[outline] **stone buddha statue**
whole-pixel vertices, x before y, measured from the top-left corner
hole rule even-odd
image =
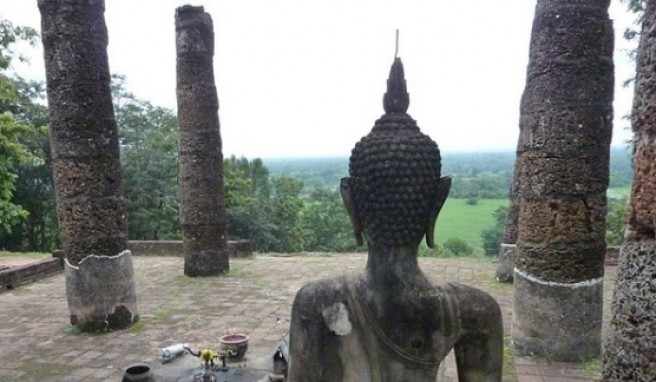
[[[419,268],[417,257],[418,248],[425,235],[428,246],[433,247],[435,221],[450,189],[451,178],[441,176],[440,152],[435,142],[421,132],[413,119],[406,113],[409,103],[401,60],[397,57],[392,65],[384,99],[385,114],[377,121],[370,133],[357,143],[350,158],[349,169],[350,177],[342,179],[341,191],[358,243],[367,242],[368,258],[365,271],[361,274],[349,275],[309,283],[299,290],[293,303],[290,339],[290,360],[288,380],[294,382],[435,381],[440,363],[451,349],[455,349],[459,381],[501,381],[503,353],[503,330],[500,309],[497,303],[489,294],[474,288],[454,283],[433,285]]]

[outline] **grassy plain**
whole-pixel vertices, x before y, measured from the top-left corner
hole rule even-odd
[[[481,232],[494,224],[493,212],[499,207],[509,205],[509,199],[479,199],[477,204],[471,205],[467,204],[467,199],[458,199],[448,198],[438,218],[435,233],[436,242],[441,246],[448,238],[459,238],[464,240],[478,252],[482,252],[482,245]]]
[[[630,196],[631,190],[631,186],[627,186],[625,187],[617,187],[609,188],[607,191],[607,195],[609,198],[613,198],[617,199],[622,198],[627,198]]]
[[[480,199],[477,204],[473,205],[466,204],[467,199],[452,198],[448,198],[440,214],[436,228],[435,233],[436,242],[441,246],[448,238],[459,238],[464,240],[478,252],[482,252],[482,245],[481,232],[494,224],[493,212],[499,207],[504,206],[509,206],[509,199]],[[625,187],[616,187],[608,189],[608,197],[613,198],[628,197],[631,191],[630,186]]]

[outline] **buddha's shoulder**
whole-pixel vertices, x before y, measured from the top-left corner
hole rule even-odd
[[[335,304],[341,302],[345,304],[348,298],[349,290],[355,284],[359,282],[359,278],[349,275],[334,277],[321,279],[309,282],[302,286],[295,295],[294,306],[303,307],[310,307],[319,308]]]

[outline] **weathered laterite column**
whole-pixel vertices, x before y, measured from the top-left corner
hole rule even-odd
[[[510,200],[510,204],[506,220],[503,240],[500,246],[498,257],[498,265],[496,273],[496,280],[500,282],[509,283],[513,281],[515,259],[517,251],[516,246],[517,239],[518,221],[519,206],[518,195],[519,186],[518,181],[517,167],[518,163],[516,162],[514,167],[513,178],[509,194]]]
[[[634,133],[634,174],[630,204],[631,208],[625,239],[621,249],[617,277],[612,305],[612,318],[608,336],[605,345],[603,373],[604,381],[656,381],[656,123],[656,57],[652,54],[656,48],[656,1],[648,0],[644,14],[641,37],[637,58],[637,74],[631,121]]]
[[[526,85],[521,104],[517,176],[519,197],[517,255],[515,265],[512,337],[519,354],[534,354],[554,360],[574,361],[599,355],[602,317],[602,283],[604,270],[606,195],[609,173],[609,149],[612,131],[613,69],[613,32],[608,13],[609,0],[538,0],[533,24]]]
[[[42,34],[46,70],[54,180],[60,233],[66,257],[66,289],[71,322],[83,330],[94,331],[127,327],[138,320],[137,304],[131,255],[127,248],[127,220],[123,194],[118,135],[111,96],[107,51],[107,32],[104,19],[104,0],[39,0],[38,4],[42,15]]]
[[[223,158],[218,113],[218,100],[213,69],[214,37],[212,20],[202,7],[187,6],[177,8],[175,17],[177,62],[177,93],[178,113],[181,202],[180,217],[183,234],[183,248],[185,256],[184,273],[188,276],[209,276],[229,271],[229,258],[226,235],[226,219],[223,179]]]

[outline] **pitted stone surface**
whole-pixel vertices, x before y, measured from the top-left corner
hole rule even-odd
[[[653,52],[656,46],[656,22],[654,18],[656,7],[652,1],[646,7],[642,34],[636,60],[636,69],[637,73],[634,91],[634,98],[631,119],[634,136],[634,159],[635,167],[632,191],[630,200],[631,208],[629,220],[629,228],[637,239],[643,238],[650,239],[656,239],[656,95],[654,91],[656,84],[653,67],[656,62]]]
[[[407,113],[388,113],[377,120],[371,132],[355,145],[349,163],[350,182],[356,196],[357,213],[361,216],[364,231],[368,231],[368,239],[381,245],[399,246],[418,241],[424,233],[428,210],[434,201],[434,194],[439,182],[441,172],[440,153],[437,144],[419,130],[416,123]]]
[[[229,270],[229,258],[227,250],[227,220],[223,180],[223,157],[218,114],[219,106],[213,67],[214,43],[215,45],[212,17],[201,7],[186,5],[176,9],[175,19],[177,63],[177,84],[178,122],[180,130],[179,152],[180,170],[179,178],[181,191],[180,220],[183,233],[183,249],[185,256],[184,273],[189,276],[204,276],[217,275]]]
[[[656,291],[656,109],[656,78],[654,70],[656,59],[653,52],[656,47],[656,2],[649,1],[645,3],[642,28],[636,63],[636,83],[631,120],[634,133],[634,175],[630,203],[630,214],[624,242],[620,251],[618,278],[613,301],[613,320],[604,355],[604,380],[656,381]]]
[[[513,178],[509,192],[510,204],[507,214],[504,231],[503,243],[512,244],[516,244],[517,240],[518,232],[519,201],[519,184],[517,163],[515,163],[513,173]]]
[[[617,287],[613,296],[611,330],[605,344],[604,367],[604,380],[645,381],[653,381],[656,376],[656,353],[654,349],[656,338],[656,240],[624,243],[620,255],[620,263],[618,269]]]
[[[604,272],[606,196],[610,140],[612,131],[614,80],[613,52],[614,34],[608,11],[610,0],[538,0],[532,30],[526,83],[520,107],[520,131],[515,168],[518,212],[517,255],[515,261],[515,306],[513,340],[521,351],[546,355],[554,359],[568,360],[597,356],[600,350],[601,294],[594,291],[564,298],[568,290],[561,285],[574,285],[600,279]],[[544,284],[532,284],[517,278],[518,274],[527,275],[527,279],[542,280]]]
[[[608,1],[538,0],[533,25],[526,86],[522,97],[520,121],[520,135],[516,168],[518,207],[518,268],[543,279],[559,282],[575,282],[602,276],[603,271],[604,235],[609,149],[612,125],[613,75],[613,29],[608,14]]]
[[[91,0],[78,1],[64,0],[40,0],[38,4],[42,17],[42,38],[44,47],[50,124],[54,183],[57,200],[57,210],[60,232],[64,251],[71,264],[77,264],[88,254],[112,256],[127,248],[127,223],[122,188],[118,135],[113,109],[107,53],[107,31],[104,18],[104,2]]]

